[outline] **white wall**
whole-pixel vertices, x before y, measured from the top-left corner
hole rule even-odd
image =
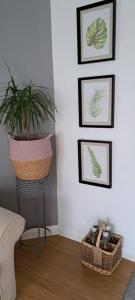
[[[59,111],[56,127],[57,139],[57,159],[58,191],[58,205],[60,233],[65,236],[78,240],[86,233],[91,225],[98,218],[109,217],[111,221],[115,224],[115,230],[124,236],[124,248],[123,255],[128,258],[135,260],[135,170],[135,107],[135,36],[134,38],[135,19],[134,15],[135,9],[135,0],[117,0],[117,28],[116,51],[116,61],[105,62],[82,65],[77,64],[76,10],[76,7],[95,2],[88,0],[51,0],[52,31],[53,53],[55,96]],[[78,104],[77,81],[77,77],[103,75],[106,74],[116,74],[116,95],[115,118],[115,129],[97,129],[79,128],[78,123]],[[77,141],[79,139],[113,140],[113,176],[112,189],[107,189],[81,184],[78,183],[78,164]]]

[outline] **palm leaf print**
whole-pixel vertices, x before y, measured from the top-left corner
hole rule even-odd
[[[90,115],[93,119],[94,118],[98,117],[101,113],[102,112],[101,101],[104,95],[104,91],[102,90],[96,90],[90,101]]]
[[[89,155],[91,159],[92,167],[93,175],[98,178],[100,178],[102,173],[102,171],[101,167],[96,158],[94,153],[90,147],[90,146],[87,147]]]

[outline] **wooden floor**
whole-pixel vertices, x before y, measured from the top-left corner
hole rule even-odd
[[[40,258],[37,258],[31,249],[25,247],[22,249],[16,249],[15,254],[15,259],[17,283],[17,300],[69,300],[121,300],[131,274],[135,266],[135,264],[126,260],[122,260],[122,261],[112,276],[107,276],[101,275],[81,265],[80,260],[81,247],[79,243],[73,241],[59,236],[55,236],[48,239],[47,243],[43,247]]]

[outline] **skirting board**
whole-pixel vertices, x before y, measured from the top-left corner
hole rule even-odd
[[[32,239],[37,238],[37,233],[38,235],[37,228],[32,228],[34,229],[31,229],[23,233],[22,238],[22,240]],[[48,226],[46,227],[50,230],[48,231],[46,232],[47,234],[47,236],[57,235],[58,233],[58,225],[51,225],[53,226]],[[44,228],[43,230],[41,227],[40,232],[41,237],[45,236],[44,235]],[[51,233],[50,235],[49,231],[51,232]]]
[[[82,240],[82,235],[76,232],[74,232],[70,230],[67,228],[63,228],[59,227],[58,234],[65,237],[76,241],[79,242]],[[129,250],[123,247],[122,253],[122,257],[127,259],[131,261],[135,261],[135,252]],[[84,233],[83,237],[85,235]]]
[[[57,225],[53,225],[51,226],[47,226],[47,227],[51,232],[51,236],[56,235],[58,234],[67,238],[74,240],[78,242],[80,242],[82,238],[81,234],[74,232],[66,228],[59,228],[59,226]],[[29,230],[23,234],[22,238],[23,240],[37,238],[37,229],[35,228],[30,230]],[[127,250],[128,249],[123,248],[122,255],[122,257],[132,261],[135,261],[135,252]],[[44,231],[45,230],[41,229],[41,237],[44,236]],[[48,231],[47,232],[48,237],[50,235]]]

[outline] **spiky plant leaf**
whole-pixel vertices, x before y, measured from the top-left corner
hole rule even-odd
[[[104,47],[107,37],[107,29],[105,21],[100,17],[93,21],[87,29],[86,34],[86,39],[87,45],[91,47],[92,46],[96,49],[100,49]]]
[[[101,167],[96,158],[94,153],[90,147],[90,146],[87,147],[89,155],[91,159],[92,166],[92,170],[95,177],[100,178],[102,173],[102,171]]]
[[[10,80],[6,86],[4,96],[2,93],[2,98],[0,98],[1,103],[0,106],[0,124],[4,124],[4,125],[9,133],[14,136],[19,136],[24,139],[29,137],[33,131],[37,133],[40,129],[43,121],[51,121],[51,120],[55,121],[54,113],[56,109],[55,103],[49,94],[46,88],[44,87],[37,86],[31,82],[29,84],[18,86],[15,81],[9,67],[8,68],[10,75]]]
[[[99,116],[100,115],[102,111],[101,102],[104,95],[104,90],[98,90],[100,89],[96,90],[90,101],[90,115],[93,119]]]

